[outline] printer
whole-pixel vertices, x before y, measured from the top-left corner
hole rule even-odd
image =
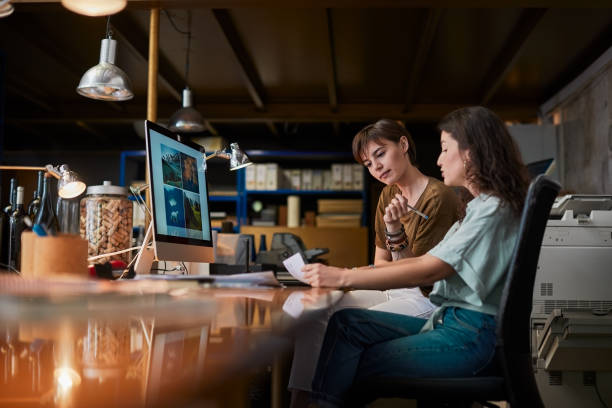
[[[612,196],[592,195],[567,195],[556,200],[552,208],[543,239],[534,287],[531,323],[531,349],[536,380],[544,405],[554,407],[603,407],[602,400],[610,405],[612,401]]]

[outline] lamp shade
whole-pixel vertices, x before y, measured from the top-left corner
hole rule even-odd
[[[114,14],[124,9],[127,4],[127,0],[62,0],[61,2],[64,7],[76,13],[88,16],[105,16]]]
[[[252,164],[248,157],[239,147],[238,143],[231,143],[230,146],[231,150],[230,159],[230,170],[237,170],[244,167],[248,166]]]
[[[46,165],[46,170],[57,178],[58,178],[58,194],[61,198],[68,199],[74,198],[82,194],[86,190],[86,185],[75,172],[69,169],[68,165],[64,164],[59,167],[59,170],[51,165]]]
[[[11,5],[9,0],[0,0],[0,18],[9,16],[10,15],[14,12],[14,8],[12,4]]]
[[[133,98],[132,86],[130,80],[124,71],[123,71],[114,64],[116,52],[116,41],[110,38],[106,38],[102,40],[99,64],[89,69],[83,76],[77,88],[79,94],[89,98],[110,101],[125,101]]]
[[[190,89],[187,86],[183,91],[183,107],[177,111],[171,116],[168,128],[174,132],[200,132],[205,130],[204,120],[201,114],[197,110],[192,107],[192,94]]]

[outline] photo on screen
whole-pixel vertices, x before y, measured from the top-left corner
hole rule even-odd
[[[181,173],[181,155],[178,151],[163,144],[161,144],[161,155],[162,165],[163,183],[169,185],[182,188]]]
[[[187,191],[184,191],[184,204],[185,224],[188,229],[198,230],[201,231],[202,229],[202,223],[200,201],[200,195],[191,193]]]
[[[181,153],[182,174],[182,178],[183,188],[192,192],[197,193],[199,192],[198,178],[197,169],[197,163],[196,158],[183,153]]]
[[[183,201],[183,194],[182,190],[165,185],[164,186],[164,194],[166,213],[165,211],[167,225],[171,226],[185,228],[185,217]]]

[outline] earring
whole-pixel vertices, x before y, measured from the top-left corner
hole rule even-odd
[[[463,164],[464,170],[466,169],[467,161],[465,160],[463,160]]]

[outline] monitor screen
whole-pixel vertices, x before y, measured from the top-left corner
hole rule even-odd
[[[176,135],[165,128],[149,121],[145,121],[147,158],[150,180],[151,205],[153,216],[153,229],[155,237],[157,259],[169,260],[201,262],[212,262],[212,236],[210,223],[205,161],[203,148],[186,143],[177,141]]]

